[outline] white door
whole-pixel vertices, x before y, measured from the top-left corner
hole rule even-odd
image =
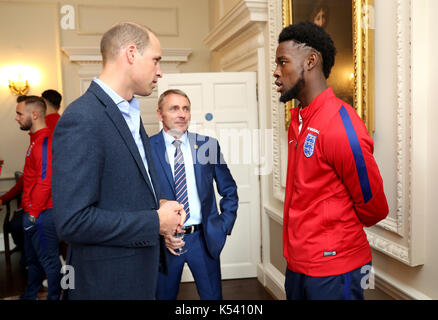
[[[258,146],[259,142],[258,119],[258,109],[256,95],[256,73],[200,73],[166,74],[158,82],[158,95],[168,89],[181,89],[188,95],[191,101],[191,111],[192,119],[189,131],[215,137],[219,142],[225,159],[238,186],[239,204],[236,221],[231,236],[228,236],[221,258],[222,279],[257,277],[257,265],[260,261],[261,234],[260,229],[260,194],[258,170]],[[194,281],[186,264],[182,281]],[[218,201],[221,197],[216,193]]]

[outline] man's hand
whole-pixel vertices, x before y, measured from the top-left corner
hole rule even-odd
[[[0,207],[3,205],[3,201],[4,200],[0,199]]]
[[[175,201],[160,201],[160,209],[157,210],[159,216],[160,224],[160,235],[173,235],[176,231],[180,229],[185,221],[186,215],[183,205],[182,205]]]
[[[183,247],[185,244],[185,243],[181,238],[177,238],[172,235],[168,234],[164,236],[166,246],[170,252],[174,255],[179,255],[179,253],[177,253],[173,250]]]

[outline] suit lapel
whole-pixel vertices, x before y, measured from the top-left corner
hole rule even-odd
[[[156,194],[157,190],[158,182],[154,165],[151,155],[151,151],[149,138],[143,126],[143,123],[141,117],[140,120],[140,134],[143,144],[145,151],[146,160],[148,164],[149,170],[149,175],[152,181],[151,180],[153,187],[154,185],[154,192],[156,202],[158,207],[159,207],[157,196]],[[149,183],[148,186],[150,186]]]
[[[157,153],[159,160],[159,162],[173,191],[175,195],[174,180],[171,167],[169,163],[169,160],[167,156],[165,141],[164,139],[162,129],[159,134],[159,137],[155,141],[156,146],[158,151]]]
[[[126,122],[117,106],[114,102],[103,90],[99,85],[92,81],[89,90],[91,90],[102,103],[106,106],[105,110],[109,117],[111,119],[119,133],[125,142],[138,167],[152,194],[155,194],[151,185],[150,179],[147,174],[137,146]],[[144,130],[142,124],[139,126]],[[145,150],[146,155],[148,156],[148,152]],[[148,164],[151,161],[147,158]]]

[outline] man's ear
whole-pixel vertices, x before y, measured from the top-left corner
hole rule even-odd
[[[320,60],[320,55],[313,51],[307,56],[305,63],[305,67],[307,71],[310,71],[317,66]]]
[[[130,45],[126,47],[125,52],[126,57],[129,63],[132,64],[134,63],[135,58],[137,51],[136,46],[134,45]]]
[[[162,121],[162,116],[161,111],[158,107],[157,110],[157,117],[159,121]]]
[[[31,111],[31,117],[33,121],[34,119],[34,121],[38,119],[39,117],[40,119],[40,115],[38,111],[34,109]]]

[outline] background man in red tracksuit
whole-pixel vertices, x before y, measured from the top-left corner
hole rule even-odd
[[[51,89],[49,89],[44,91],[41,95],[45,102],[47,107],[46,112],[45,121],[48,128],[53,132],[60,117],[59,110],[61,106],[62,95],[58,91]]]
[[[28,267],[27,287],[21,298],[34,300],[46,274],[48,282],[48,299],[55,300],[59,298],[60,290],[60,274],[61,264],[59,258],[59,242],[53,220],[52,211],[51,182],[52,169],[51,165],[52,159],[51,153],[52,133],[45,123],[45,116],[46,106],[44,101],[41,97],[29,96],[23,101],[18,103],[16,109],[16,120],[19,124],[21,130],[30,131],[30,145],[27,152],[23,174],[23,188],[22,203],[25,213],[23,217],[23,226],[25,237],[24,243]]]
[[[279,43],[276,53],[276,67],[274,75],[281,102],[297,99],[300,103],[299,107],[291,110],[291,122],[288,134],[289,148],[283,231],[283,253],[287,261],[285,286],[287,299],[363,299],[364,278],[369,272],[372,258],[370,248],[363,227],[370,227],[388,215],[388,207],[383,188],[383,182],[373,155],[373,143],[364,124],[352,107],[336,97],[326,82],[334,62],[336,51],[333,41],[323,28],[309,22],[303,22],[283,29],[279,36]]]
[[[60,115],[58,112],[60,108],[60,104],[62,99],[62,95],[57,91],[52,89],[48,89],[42,93],[42,97],[47,106],[45,120],[47,126],[53,134],[53,132],[60,117]],[[21,177],[13,187],[6,193],[0,197],[0,206],[9,201],[17,197],[23,190],[23,178]],[[25,95],[17,97],[17,103],[23,102],[28,96]]]
[[[60,117],[59,111],[61,104],[62,96],[57,90],[49,89],[42,92],[42,97],[47,106],[45,120],[47,126],[53,134],[53,132]],[[24,239],[22,224],[22,204],[20,203],[17,209],[14,213],[14,215],[10,222],[10,226],[11,232],[14,242],[22,253],[20,264],[21,268],[25,269],[26,265],[23,248],[23,237]],[[0,197],[0,207],[4,204],[17,197],[23,192],[23,176],[21,176],[13,187],[6,193]],[[27,99],[27,96],[23,95],[17,97],[17,104]]]

